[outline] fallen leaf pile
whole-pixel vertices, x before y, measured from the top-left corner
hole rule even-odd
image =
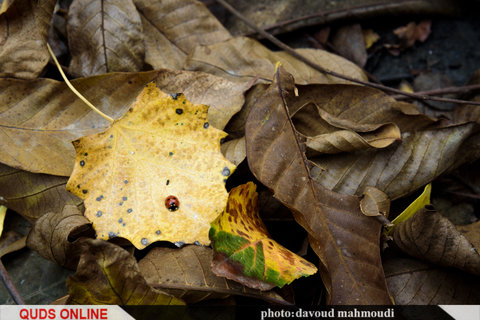
[[[288,304],[365,304],[480,303],[474,293],[480,271],[478,218],[463,226],[454,226],[429,197],[436,194],[436,183],[480,159],[478,106],[459,106],[449,117],[437,118],[420,111],[415,104],[399,101],[376,89],[322,73],[284,51],[273,51],[251,37],[232,35],[201,1],[191,0],[174,1],[124,0],[113,2],[74,0],[67,9],[51,0],[13,0],[0,7],[0,226],[0,258],[26,246],[57,265],[75,271],[65,282],[69,294],[58,301],[71,304],[174,305],[214,303],[232,296],[243,296],[261,303]],[[332,42],[342,56],[319,49],[294,49],[320,66],[356,80],[368,81],[363,67],[379,36],[357,24],[332,31]],[[53,48],[76,89],[113,121],[104,120],[69,89],[49,63],[47,41]],[[429,37],[430,21],[396,30],[402,50]],[[10,229],[9,218],[17,214],[29,221],[27,236]],[[321,45],[328,45],[328,33]],[[477,185],[466,180],[462,185]]]

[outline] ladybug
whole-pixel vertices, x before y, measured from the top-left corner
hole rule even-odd
[[[179,209],[180,202],[179,202],[178,198],[172,195],[171,195],[167,197],[165,201],[165,205],[168,210],[173,212]]]

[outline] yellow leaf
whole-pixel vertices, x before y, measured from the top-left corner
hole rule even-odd
[[[0,205],[0,236],[2,235],[3,231],[4,222],[6,214],[7,208],[6,206],[2,205]]]
[[[392,221],[392,224],[396,225],[407,220],[413,216],[418,210],[423,209],[426,205],[430,204],[431,187],[431,183],[427,184],[424,189],[424,190],[420,196],[416,199],[400,214]],[[386,227],[384,233],[388,235],[393,231],[393,227]]]
[[[223,131],[213,128],[207,121],[207,105],[192,105],[182,94],[165,94],[151,82],[140,94],[136,101],[123,117],[117,120],[104,132],[80,138],[74,142],[76,161],[72,175],[67,184],[67,189],[84,200],[86,209],[85,216],[92,222],[98,238],[107,239],[118,236],[130,240],[135,247],[142,249],[153,242],[163,240],[176,242],[209,244],[208,233],[210,222],[223,211],[228,197],[224,183],[235,168],[220,152],[220,140],[227,135]]]
[[[308,276],[316,273],[317,269],[314,265],[297,255],[293,253],[270,238],[268,232],[259,215],[258,208],[258,195],[256,191],[256,184],[249,182],[231,190],[225,211],[211,224],[210,237],[214,249],[223,261],[217,256],[212,266],[214,273],[238,281],[247,286],[264,290],[269,289],[276,285],[281,287],[302,276]],[[242,270],[238,270],[239,264]]]

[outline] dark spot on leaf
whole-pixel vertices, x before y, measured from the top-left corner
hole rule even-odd
[[[124,222],[123,221],[123,218],[121,218],[117,221],[120,223]]]
[[[113,138],[115,136],[112,134],[111,133],[110,138]]]
[[[117,236],[114,232],[110,232],[108,233],[109,239],[115,238]]]
[[[185,123],[181,123],[182,127],[184,124]]]
[[[133,110],[133,108],[129,108],[128,111],[128,112],[132,112]]]
[[[148,239],[146,238],[142,238],[141,241],[142,245],[145,245],[145,247],[148,243]]]
[[[229,176],[230,174],[230,169],[227,167],[225,167],[222,171],[222,175],[225,176]]]
[[[83,189],[82,192],[83,194],[87,194],[88,192],[88,190]]]
[[[127,184],[128,182],[128,180],[124,180],[124,183]]]
[[[177,108],[176,111],[177,114],[179,115],[183,114],[183,109],[179,108]]]
[[[125,227],[126,225],[126,223],[123,223],[122,226]]]
[[[85,165],[85,161],[83,160],[80,161],[80,166],[84,167],[83,166]]]
[[[170,180],[167,179],[166,184],[167,185],[169,185],[170,181]]]
[[[209,128],[209,123],[207,122],[205,122],[203,126],[206,130],[207,129]]]
[[[80,185],[75,186],[79,189],[81,188]]]
[[[88,153],[84,153],[84,156],[88,156]]]
[[[177,98],[182,94],[180,93],[173,93],[175,94],[171,94],[169,95],[173,98],[171,99],[177,100]]]
[[[97,211],[96,215],[97,217],[101,217],[102,215],[102,211]]]
[[[132,81],[130,80],[129,79],[128,84],[132,84]]]
[[[133,210],[134,209],[131,208],[127,209],[127,213],[131,213]]]
[[[248,239],[249,239],[249,235],[245,233],[240,230],[237,230],[237,234]]]
[[[186,103],[185,100],[181,103],[184,104]]]
[[[160,229],[159,231],[158,229],[155,233],[158,235],[162,234],[161,233]]]
[[[122,199],[123,201],[127,201],[125,200],[129,199],[125,196],[123,196]]]
[[[101,201],[104,197],[105,196],[101,195],[95,199],[97,200],[95,201]]]
[[[173,154],[173,152],[169,152],[169,156],[172,156]]]
[[[230,216],[228,216],[228,221],[231,222],[232,222],[232,217]]]
[[[123,205],[123,201],[122,200],[119,204],[119,206],[122,206]]]
[[[223,179],[223,182],[226,183],[227,181],[227,179]]]

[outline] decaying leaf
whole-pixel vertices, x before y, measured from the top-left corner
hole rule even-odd
[[[212,269],[216,275],[237,281],[247,286],[262,290],[268,290],[275,286],[282,287],[300,277],[310,276],[318,271],[314,265],[280,245],[269,236],[268,232],[259,215],[258,208],[258,195],[256,191],[256,184],[249,182],[230,190],[227,206],[224,212],[212,222],[209,235],[215,252]]]
[[[326,75],[312,68],[283,51],[274,52],[266,48],[259,42],[253,39],[245,37],[237,37],[226,41],[206,46],[196,47],[187,58],[185,69],[202,71],[224,77],[233,81],[250,82],[256,82],[257,80],[270,81],[277,62],[281,62],[287,71],[293,74],[297,84],[322,83],[347,83],[347,81]],[[361,69],[354,64],[341,57],[322,50],[310,49],[297,49],[298,53],[302,54],[326,69],[338,72],[355,79],[366,80],[366,76]]]
[[[6,103],[0,105],[0,161],[10,166],[33,172],[67,176],[71,174],[75,158],[75,152],[71,142],[79,137],[104,130],[109,123],[101,118],[72,93],[65,83],[48,79],[42,79],[31,81],[23,81],[8,79],[0,79],[0,99]],[[113,118],[118,118],[123,115],[147,83],[153,81],[164,91],[170,93],[184,92],[187,98],[194,103],[209,105],[209,124],[222,130],[234,113],[239,111],[244,101],[243,92],[248,88],[218,77],[198,72],[160,70],[140,73],[115,73],[74,80],[73,85],[98,108]]]
[[[70,295],[68,299],[68,304],[106,304],[129,305],[184,305],[182,301],[174,297],[168,295],[149,286],[140,273],[135,258],[126,251],[120,247],[102,240],[91,240],[84,241],[77,272],[67,279],[67,286]]]
[[[145,61],[155,69],[165,68],[181,70],[183,66],[186,58],[195,46],[208,45],[226,40],[231,37],[229,33],[205,6],[202,2],[194,0],[184,0],[180,1],[176,0],[163,1],[145,0],[134,0],[135,4],[139,12],[142,22],[145,35]]]
[[[8,203],[9,208],[15,211],[30,221],[34,221],[48,212],[60,212],[65,205],[74,205],[78,207],[82,206],[82,200],[65,190],[67,179],[68,178],[43,174],[37,174],[16,169],[0,164],[0,196],[4,198]]]
[[[340,55],[353,62],[359,66],[364,67],[366,63],[367,59],[367,55],[365,42],[361,26],[360,24],[353,24],[340,27],[335,33],[332,38],[332,42],[335,48]]]
[[[389,212],[390,208],[390,201],[388,197],[385,193],[378,189],[373,187],[367,187],[364,192],[362,197],[360,201],[360,206],[362,213],[368,216],[381,216],[388,217]]]
[[[74,170],[67,184],[67,189],[84,200],[86,209],[85,216],[92,222],[98,238],[107,239],[119,236],[130,240],[135,247],[142,249],[153,242],[163,240],[174,242],[209,244],[208,233],[210,222],[223,211],[228,197],[224,184],[235,168],[220,152],[220,140],[227,134],[209,125],[207,118],[207,105],[193,105],[181,94],[166,95],[153,83],[149,83],[126,114],[101,133],[80,138],[74,142],[77,155]]]
[[[279,295],[273,291],[262,292],[243,286],[236,282],[215,275],[212,271],[210,266],[213,256],[213,250],[207,247],[191,245],[188,245],[180,249],[160,248],[153,248],[138,264],[140,271],[145,278],[148,284],[183,300],[187,303],[194,303],[208,299],[213,299],[224,298],[230,295],[239,295],[257,298],[267,301],[280,304],[289,304]]]
[[[28,247],[36,251],[44,257],[55,262],[61,266],[75,269],[77,265],[79,256],[79,251],[78,242],[68,239],[75,233],[79,234],[84,233],[87,235],[94,236],[89,227],[90,223],[83,215],[76,206],[70,205],[66,205],[61,212],[49,212],[38,219],[35,223],[27,238],[27,243]]]
[[[69,68],[70,72],[83,76],[88,76],[117,71],[138,71],[142,70],[145,51],[142,26],[141,20],[132,0],[101,1],[91,0],[74,0],[69,8],[69,14],[67,22],[67,28],[72,59]]]
[[[0,258],[9,253],[22,249],[26,247],[26,236],[23,236],[15,231],[11,230],[6,232],[5,232],[0,239]]]
[[[237,166],[245,159],[246,155],[246,150],[245,139],[243,136],[242,138],[234,139],[222,144],[221,147],[222,152],[229,161],[233,163]]]
[[[415,215],[406,221],[401,223],[394,228],[393,237],[395,244],[403,251],[410,255],[442,266],[453,267],[478,275],[480,274],[480,255],[471,244],[455,227],[448,219],[444,217],[431,206],[427,206],[422,210],[418,211]]]
[[[480,281],[478,277],[464,272],[432,266],[420,261],[409,258],[403,258],[394,257],[385,259],[384,264],[385,273],[389,290],[397,305],[428,305],[451,304],[480,304],[480,296],[478,292]]]
[[[288,106],[295,104],[294,83],[293,78],[280,67],[276,71],[272,85],[268,88],[248,117],[246,128],[247,156],[250,168],[259,181],[273,190],[275,197],[294,212],[295,218],[309,233],[312,247],[320,258],[322,265],[322,277],[328,292],[328,302],[332,304],[391,304],[380,259],[379,241],[381,225],[374,219],[361,214],[359,201],[357,197],[332,192],[321,186],[318,180],[312,178],[310,172],[311,164],[305,157],[305,139],[297,133],[290,117]]]
[[[3,205],[0,205],[0,238],[3,232],[4,224],[4,222],[7,210],[7,207]]]
[[[466,225],[456,226],[457,230],[461,232],[464,237],[468,239],[470,243],[474,246],[477,252],[480,252],[480,221],[474,223]]]
[[[9,5],[6,11],[0,14],[0,77],[7,77],[29,79],[33,79],[37,77],[49,61],[49,55],[45,45],[50,21],[56,1],[50,0],[32,1],[34,0],[16,0]]]

